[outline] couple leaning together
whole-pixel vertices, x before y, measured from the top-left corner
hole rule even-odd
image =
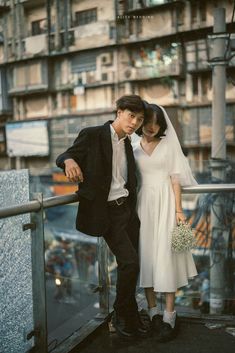
[[[79,181],[78,197],[80,202],[76,223],[77,229],[89,235],[98,236],[102,235],[116,258],[117,268],[116,298],[114,304],[113,324],[118,334],[125,337],[146,336],[148,332],[140,317],[135,296],[137,281],[140,272],[140,286],[144,288],[153,332],[159,341],[167,341],[175,337],[178,328],[176,312],[174,308],[175,293],[178,288],[187,285],[189,279],[197,274],[191,252],[175,253],[171,252],[171,233],[176,223],[186,221],[181,202],[181,186],[196,184],[187,161],[182,151],[174,129],[166,112],[162,107],[148,103],[136,95],[125,95],[116,101],[116,119],[99,126],[86,128],[81,131],[71,147],[57,158],[57,166],[62,168],[71,182]],[[156,301],[156,292],[165,293],[166,305],[162,318]],[[141,137],[132,142],[130,136],[134,131]]]

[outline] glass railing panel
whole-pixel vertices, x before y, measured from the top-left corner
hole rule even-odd
[[[51,208],[45,210],[44,230],[45,234],[45,251],[46,273],[47,314],[47,321],[50,347],[60,343],[73,333],[82,327],[90,320],[95,318],[100,311],[99,300],[99,283],[97,253],[97,238],[85,235],[75,229],[75,223],[78,204],[70,204],[72,205],[59,206]]]
[[[199,194],[195,195],[191,194],[183,194],[183,201],[184,210],[190,223],[195,230],[195,235],[198,242],[192,251],[198,274],[195,278],[190,280],[188,286],[179,289],[176,294],[176,305],[179,311],[194,314],[206,314],[235,315],[234,298],[235,294],[234,277],[235,253],[235,226],[234,221],[235,199],[235,193],[217,193]]]
[[[96,237],[88,236],[76,230],[75,224],[76,220],[76,215],[79,204],[74,204],[65,205],[44,209],[45,258],[46,287],[47,307],[48,343],[50,348],[52,348],[59,344],[76,331],[85,325],[89,320],[93,319],[100,314],[99,282],[98,267],[98,242]],[[67,194],[74,193],[78,187],[76,183],[70,183],[59,168],[52,169],[44,169],[43,172],[39,169],[33,169],[30,173],[30,188],[32,196],[34,192],[41,192],[44,199],[49,197],[60,196]]]

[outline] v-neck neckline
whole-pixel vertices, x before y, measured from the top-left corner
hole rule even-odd
[[[139,143],[140,145],[141,150],[149,157],[151,157],[155,151],[161,143],[163,139],[162,138],[154,148],[151,153],[152,154],[147,153],[144,149],[141,143],[141,139]]]

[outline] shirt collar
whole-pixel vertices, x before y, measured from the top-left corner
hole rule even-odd
[[[111,136],[116,139],[120,142],[120,141],[124,141],[127,137],[131,142],[131,136],[126,134],[126,136],[122,137],[124,138],[119,139],[118,135],[112,125],[111,123],[110,126]]]

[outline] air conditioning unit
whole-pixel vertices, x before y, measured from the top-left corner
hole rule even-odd
[[[124,80],[132,80],[136,79],[136,68],[132,67],[128,68],[126,68],[124,72]]]
[[[104,82],[113,82],[114,80],[114,72],[110,70],[111,71],[106,70],[102,70],[101,73],[101,81]]]
[[[113,60],[112,59],[112,54],[110,53],[105,53],[101,55],[100,56],[100,61],[102,66],[105,65],[111,65]]]

